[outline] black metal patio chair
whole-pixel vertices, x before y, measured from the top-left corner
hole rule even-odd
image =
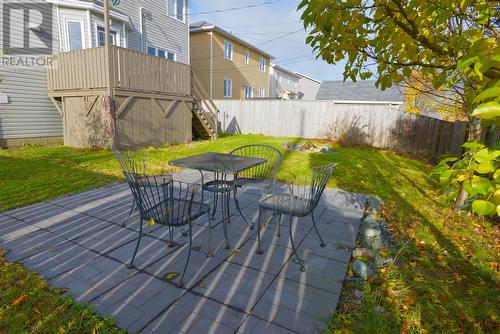
[[[139,248],[141,239],[143,235],[143,227],[144,221],[166,226],[168,227],[172,241],[167,245],[173,248],[172,237],[174,228],[187,226],[189,239],[187,259],[179,283],[181,286],[189,261],[192,248],[192,222],[206,214],[207,214],[209,222],[208,251],[208,256],[212,256],[211,243],[212,221],[210,217],[210,206],[199,200],[198,192],[201,187],[200,184],[177,181],[168,176],[149,176],[141,174],[131,173],[126,172],[124,173],[133,195],[140,214],[140,223],[139,236],[130,264],[131,268],[132,267]]]
[[[130,148],[123,146],[113,146],[112,150],[116,158],[120,165],[121,169],[123,173],[131,173],[145,176],[147,173],[147,167],[146,158],[144,154],[139,150],[131,150]],[[137,206],[134,199],[128,215],[122,224],[122,226],[126,226],[127,223],[134,210]],[[166,174],[164,175],[156,175],[159,176],[171,177],[171,174]]]
[[[276,237],[280,237],[280,229],[283,215],[288,215],[290,219],[289,233],[291,246],[295,257],[294,262],[299,264],[301,272],[305,270],[304,262],[298,254],[293,235],[293,225],[294,217],[301,218],[311,215],[314,229],[320,241],[320,246],[324,248],[325,244],[318,230],[314,212],[320,200],[327,183],[331,176],[337,163],[332,163],[326,165],[312,168],[312,176],[304,182],[300,184],[288,181],[285,187],[276,185],[268,190],[262,197],[259,203],[258,236],[258,243],[257,254],[262,254],[261,243],[261,232],[265,211],[271,211],[274,215],[278,217],[278,223]]]
[[[275,180],[276,174],[283,157],[279,150],[271,146],[260,144],[252,144],[239,147],[231,151],[229,154],[248,157],[252,157],[266,159],[267,162],[246,170],[234,176],[234,181],[235,189],[233,193],[236,208],[245,222],[246,224],[247,222],[242,213],[237,197],[237,188],[246,185],[252,185],[264,189],[269,188]],[[252,221],[251,228],[254,226]]]

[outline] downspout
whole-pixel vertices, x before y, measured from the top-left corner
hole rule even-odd
[[[210,31],[210,88],[210,98],[212,101],[213,97],[213,31]]]
[[[93,47],[93,41],[92,28],[91,15],[90,10],[87,10],[87,16],[88,28],[89,44],[88,43],[90,49],[91,48]]]
[[[143,15],[144,7],[140,7],[140,33],[141,39],[140,37],[141,45],[141,52],[144,52],[144,44],[143,27]]]
[[[57,22],[59,38],[59,48],[58,52],[63,52],[63,38],[62,34],[60,18],[59,5],[56,5],[56,10]]]

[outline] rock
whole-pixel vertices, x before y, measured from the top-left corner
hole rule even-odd
[[[362,256],[370,257],[371,258],[375,258],[376,256],[375,250],[374,252],[373,250],[366,248],[357,248],[353,250],[352,255],[354,258]]]
[[[375,310],[378,314],[385,315],[389,314],[385,308],[381,306],[377,306],[376,305]]]
[[[369,205],[370,208],[377,208],[384,203],[382,199],[380,197],[372,195],[368,195],[367,197],[367,201]]]
[[[290,148],[290,143],[289,142],[285,142],[282,144],[282,148]]]
[[[356,290],[353,291],[354,296],[359,299],[363,298],[364,296],[364,292],[361,291],[356,289]]]
[[[382,234],[382,230],[381,225],[378,221],[367,218],[361,224],[359,229],[359,233],[362,237],[367,238],[376,237],[380,237]]]
[[[374,273],[374,271],[369,265],[364,262],[359,260],[355,260],[352,264],[352,269],[356,276],[363,278],[364,280],[368,280]]]

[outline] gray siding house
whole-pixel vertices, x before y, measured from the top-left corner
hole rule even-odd
[[[44,55],[30,54],[25,56],[37,58],[36,64],[9,63],[10,58],[20,59],[21,54],[5,50],[3,36],[9,35],[11,45],[19,41],[24,41],[23,24],[25,17],[22,10],[11,10],[10,15],[10,33],[5,35],[1,23],[0,28],[0,146],[16,146],[28,143],[38,143],[61,142],[63,133],[63,122],[56,106],[47,94],[47,81],[46,68],[43,64]],[[188,0],[121,0],[118,5],[111,5],[111,44],[186,64],[190,64],[188,9]],[[35,21],[35,28],[29,23],[30,45],[36,38],[30,35],[43,35],[52,41],[52,50],[53,54],[82,49],[95,48],[104,45],[104,34],[103,5],[102,1],[83,0],[46,0],[45,3],[21,0],[17,4],[29,5],[30,18],[40,16],[44,13],[53,20],[37,26]],[[4,11],[7,2],[1,1],[0,12]],[[99,64],[89,64],[95,67],[95,71],[100,71]],[[90,66],[78,64],[75,66]]]
[[[274,64],[270,64],[270,98],[276,98],[289,100],[293,100],[298,99],[298,87],[300,76],[284,68]]]
[[[321,85],[321,81],[317,80],[306,75],[302,73],[296,72],[294,73],[299,76],[298,89],[298,99],[311,101],[316,99],[316,96]]]

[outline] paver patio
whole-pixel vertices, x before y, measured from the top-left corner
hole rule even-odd
[[[300,253],[306,261],[306,271],[302,273],[293,261],[286,219],[279,238],[275,236],[275,221],[262,231],[263,255],[256,255],[256,228],[250,231],[232,207],[232,221],[228,228],[232,249],[225,250],[220,211],[213,232],[214,257],[206,258],[208,236],[205,216],[193,225],[194,245],[183,289],[167,280],[167,273],[181,272],[187,253],[187,238],[176,231],[174,247],[167,247],[168,230],[160,225],[147,226],[148,236],[143,238],[135,262],[137,268],[129,269],[128,265],[139,234],[137,212],[123,228],[122,224],[128,213],[133,199],[127,184],[121,183],[83,193],[6,212],[0,214],[0,248],[7,249],[7,260],[21,262],[28,267],[39,272],[54,286],[68,289],[67,293],[79,301],[92,303],[101,315],[115,317],[119,326],[133,332],[154,333],[293,333],[307,333],[320,332],[336,307],[366,200],[365,196],[327,188],[315,213],[320,217],[318,227],[327,244],[324,248],[320,247],[310,218],[301,219],[294,232]],[[259,189],[249,187],[237,190],[244,217],[250,222],[258,210]],[[192,182],[200,178],[197,171],[183,171],[176,174],[176,179]]]

